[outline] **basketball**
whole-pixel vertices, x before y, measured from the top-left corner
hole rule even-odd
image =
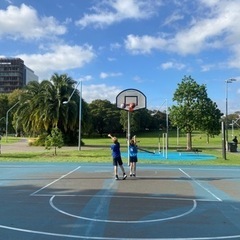
[[[136,103],[130,103],[129,105],[129,109],[130,108],[134,109],[136,105],[134,104]]]
[[[126,106],[123,102],[120,106],[123,110]]]

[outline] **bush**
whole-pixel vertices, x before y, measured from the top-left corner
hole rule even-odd
[[[29,140],[29,145],[32,146],[45,146],[45,141],[48,135],[49,134],[45,133],[40,135],[35,139],[33,139]]]

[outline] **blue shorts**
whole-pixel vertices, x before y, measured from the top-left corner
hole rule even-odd
[[[123,164],[121,156],[119,157],[113,158],[113,166],[116,166],[121,165],[119,166],[123,165]]]
[[[129,158],[130,162],[137,162],[138,161],[137,156],[130,156],[130,160]]]

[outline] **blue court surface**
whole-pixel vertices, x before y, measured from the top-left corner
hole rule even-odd
[[[0,240],[53,240],[69,239],[122,240],[127,239],[174,240],[240,239],[240,167],[233,167],[190,166],[154,164],[138,164],[136,177],[129,177],[129,169],[125,164],[125,169],[128,176],[126,180],[115,180],[113,176],[113,165],[109,164],[37,163],[0,163]],[[119,172],[120,178],[123,173]]]
[[[150,153],[146,152],[140,152],[139,150],[138,155],[138,159],[141,160],[148,160],[159,161],[159,162],[167,160],[170,161],[195,161],[213,160],[217,158],[213,155],[206,154],[195,152],[197,153],[191,152],[172,152],[170,151]],[[127,157],[128,155],[128,153],[127,152],[123,152],[122,155],[123,157]]]

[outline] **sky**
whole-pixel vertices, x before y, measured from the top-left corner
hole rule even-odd
[[[122,91],[131,88],[139,90],[146,96],[148,109],[157,109],[161,111],[174,104],[173,95],[179,84],[185,76],[190,76],[200,85],[205,84],[208,95],[216,104],[221,111],[225,113],[227,100],[229,114],[240,110],[240,30],[239,26],[240,18],[240,0],[66,0],[0,0],[0,57],[17,57],[23,59],[26,66],[32,69],[39,77],[39,81],[45,79],[49,80],[54,73],[65,74],[77,81],[82,83],[82,96],[87,103],[97,99],[108,100],[115,104],[117,95]],[[235,79],[238,81],[227,83],[227,79]]]

